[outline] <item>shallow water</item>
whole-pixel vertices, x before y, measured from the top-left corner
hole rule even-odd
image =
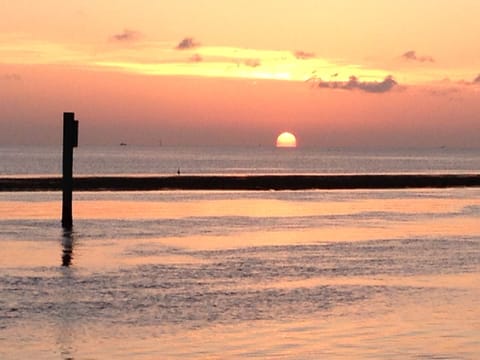
[[[105,358],[238,359],[254,358],[311,359],[477,359],[480,355],[480,188],[431,190],[258,192],[180,192],[74,193],[74,230],[66,234],[60,229],[61,193],[0,193],[0,358],[79,359]]]

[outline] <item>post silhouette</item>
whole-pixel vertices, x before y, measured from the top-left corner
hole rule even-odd
[[[72,210],[73,173],[73,148],[78,146],[78,121],[74,119],[75,116],[73,112],[65,112],[63,116],[63,166],[62,189],[63,190],[62,197],[62,227],[66,229],[71,229],[73,225]]]

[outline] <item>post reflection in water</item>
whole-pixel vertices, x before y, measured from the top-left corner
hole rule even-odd
[[[65,228],[63,229],[62,240],[62,266],[67,267],[68,267],[72,264],[73,254],[73,240],[74,240],[72,228]]]
[[[58,346],[58,352],[63,360],[73,360],[74,356],[77,351],[77,345],[76,341],[78,334],[77,330],[78,326],[75,315],[75,311],[72,311],[72,306],[78,298],[74,289],[76,288],[76,279],[73,271],[64,269],[61,273],[62,275],[60,285],[61,290],[58,294],[58,305],[55,328],[56,338],[56,343]],[[62,267],[67,268],[72,265],[73,255],[74,234],[72,228],[63,228],[62,237]]]

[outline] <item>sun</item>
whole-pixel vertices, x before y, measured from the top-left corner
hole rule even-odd
[[[295,148],[297,145],[296,136],[289,132],[282,132],[277,138],[276,143],[276,147],[289,148]]]

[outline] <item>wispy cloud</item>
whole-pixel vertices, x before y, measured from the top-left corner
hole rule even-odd
[[[458,82],[457,84],[461,86],[473,88],[476,90],[474,91],[478,91],[480,86],[480,74],[473,79],[471,80],[463,80]]]
[[[384,80],[380,81],[359,81],[356,76],[351,76],[348,81],[324,81],[320,79],[316,79],[316,83],[319,88],[330,89],[353,90],[358,90],[370,93],[384,93],[389,91],[395,88],[398,84],[390,74]]]
[[[315,54],[311,52],[307,52],[299,50],[300,51],[296,51],[293,53],[296,58],[302,60],[310,59],[315,57]]]
[[[16,73],[6,73],[8,74],[4,74],[0,75],[0,80],[11,81],[18,81],[22,80],[22,76]]]
[[[186,37],[178,43],[178,44],[175,48],[178,50],[183,50],[195,48],[201,45],[191,37]]]
[[[471,80],[461,80],[456,83],[458,85],[468,86],[475,85],[475,86],[480,85],[480,74],[473,79]]]
[[[134,30],[128,29],[124,29],[123,32],[115,34],[111,36],[110,40],[118,42],[134,42],[139,40],[142,36],[140,32]]]
[[[199,54],[195,54],[191,56],[189,60],[190,62],[199,63],[197,62],[202,62],[203,60],[202,56]]]
[[[424,62],[429,62],[431,63],[435,62],[434,58],[430,56],[421,56],[417,55],[416,51],[412,50],[405,52],[401,57],[405,60],[409,61]]]
[[[245,65],[253,68],[257,67],[261,65],[261,63],[260,59],[246,59],[244,62]]]
[[[417,87],[424,91],[428,94],[434,96],[439,96],[443,97],[448,98],[449,101],[459,101],[465,98],[466,95],[473,93],[478,93],[480,90],[480,74],[471,80],[452,80],[448,78],[445,78],[441,80],[432,82],[423,86]]]
[[[456,100],[460,100],[461,98],[462,89],[458,87],[442,87],[438,88],[429,88],[427,89],[427,93],[432,96],[442,97],[446,97],[450,100],[452,101]]]

